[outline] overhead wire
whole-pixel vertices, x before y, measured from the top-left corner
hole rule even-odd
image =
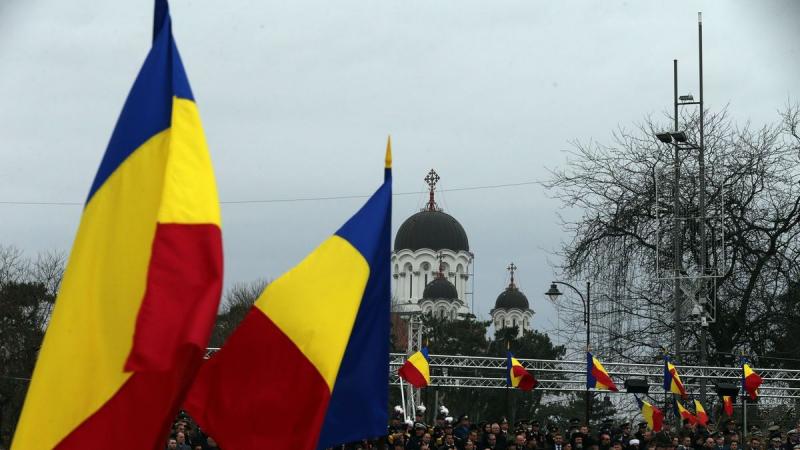
[[[263,204],[278,203],[291,203],[298,202],[344,200],[368,198],[370,194],[358,194],[354,195],[346,195],[307,197],[282,198],[268,199],[247,199],[220,201],[220,204],[229,205]],[[441,192],[452,192],[496,189],[529,185],[540,184],[540,182],[531,180],[522,182],[486,185],[470,186],[457,188],[443,189],[438,190]],[[85,203],[79,202],[64,202],[0,200],[0,205],[17,206],[81,206]],[[425,194],[429,191],[408,191],[404,192],[395,192],[392,196],[401,196]]]

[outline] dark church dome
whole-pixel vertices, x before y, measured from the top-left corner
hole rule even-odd
[[[512,285],[504,290],[497,298],[495,306],[496,309],[507,309],[516,308],[525,310],[529,308],[529,303],[527,298],[516,286]]]
[[[431,299],[429,300],[442,299],[453,300],[458,299],[458,293],[456,287],[451,282],[444,278],[438,277],[434,279],[434,280],[427,284],[423,292],[423,299]]]
[[[446,249],[456,252],[461,251],[469,251],[469,245],[467,235],[464,229],[458,221],[448,214],[438,210],[423,210],[409,217],[399,228],[395,238],[394,251],[409,249],[414,251],[424,248],[436,251]]]

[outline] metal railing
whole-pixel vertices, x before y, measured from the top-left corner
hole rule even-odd
[[[430,355],[431,385],[446,388],[494,389],[506,389],[506,358],[451,355]],[[586,361],[546,360],[517,358],[534,374],[539,382],[537,390],[553,392],[585,392]],[[800,399],[800,370],[766,369],[754,368],[763,379],[759,397],[765,399]],[[689,395],[698,395],[701,379],[741,385],[742,369],[735,367],[693,366],[676,366]],[[663,364],[645,364],[604,362],[604,366],[614,380],[621,386],[624,379],[635,378],[647,380],[653,394],[663,393]],[[406,355],[402,353],[390,353],[390,385],[399,385],[397,371],[405,361]],[[219,349],[207,348],[206,357],[210,357]]]

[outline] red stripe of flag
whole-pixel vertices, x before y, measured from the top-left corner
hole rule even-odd
[[[253,307],[223,348],[208,361],[193,385],[185,408],[225,449],[310,449],[315,447],[331,394],[328,385],[316,368],[299,349],[260,309]],[[236,403],[247,397],[249,405],[264,405],[256,411],[249,407],[243,408]],[[280,370],[281,366],[292,370]]]

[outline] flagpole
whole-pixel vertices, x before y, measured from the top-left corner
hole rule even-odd
[[[405,395],[404,391],[405,389],[402,377],[399,377],[400,382],[401,402],[403,406],[403,411],[404,423],[408,421],[408,417],[406,412],[407,406],[405,402]]]
[[[506,416],[507,420],[510,420],[510,406],[509,387],[509,383],[506,383],[506,390],[505,388],[506,396],[506,406],[507,412]],[[507,340],[507,352],[510,352],[510,340]],[[510,368],[507,367],[507,372]]]
[[[747,396],[748,394],[745,388],[744,367],[745,363],[745,359],[744,352],[742,352],[739,362],[742,370],[742,376],[741,385],[743,404],[743,425],[744,429],[743,432],[745,436],[747,433]]]
[[[747,400],[746,396],[743,396],[743,425],[744,429],[743,431],[743,435],[747,435]]]

